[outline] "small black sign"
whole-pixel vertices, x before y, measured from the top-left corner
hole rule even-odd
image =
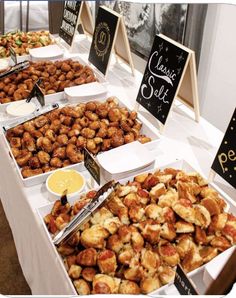
[[[105,75],[107,70],[111,53],[113,47],[114,39],[117,28],[119,17],[114,14],[110,11],[102,7],[99,7],[97,15],[95,28],[91,45],[88,60],[100,71]]]
[[[26,102],[30,102],[33,97],[36,97],[42,107],[45,106],[45,100],[44,95],[42,91],[39,86],[40,82],[41,84],[41,79],[39,79],[35,84],[32,89],[26,101]]]
[[[180,265],[177,265],[177,267],[175,277],[174,284],[181,295],[198,295],[197,291],[196,291],[191,282],[185,273]]]
[[[10,56],[14,64],[17,64],[17,56],[15,50],[11,47],[9,48],[10,54]]]
[[[217,153],[214,161],[212,165],[212,169],[230,184],[235,188],[236,188],[236,107],[234,111],[234,112],[221,144]]]
[[[96,161],[95,160],[86,148],[84,148],[84,164],[87,169],[92,176],[94,178],[98,185],[100,185],[100,168]]]
[[[65,1],[63,13],[62,22],[59,32],[59,36],[68,44],[71,46],[73,41],[74,35],[76,31],[76,28],[79,14],[81,5],[81,1]]]
[[[156,34],[154,41],[141,84],[136,100],[163,124],[165,124],[175,96],[188,56],[188,52],[168,41]]]

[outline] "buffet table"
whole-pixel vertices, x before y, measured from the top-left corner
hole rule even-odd
[[[58,259],[52,249],[38,216],[36,209],[41,206],[48,204],[47,192],[44,184],[26,188],[21,182],[17,174],[1,135],[0,156],[0,162],[2,173],[0,187],[0,195],[4,209],[12,231],[21,266],[26,279],[34,295],[72,295],[70,286],[58,264]],[[156,166],[167,164],[178,159],[184,159],[201,173],[208,177],[210,168],[224,134],[201,117],[200,123],[195,123],[193,113],[184,106],[178,102],[174,106],[166,126],[165,132],[159,143],[154,150],[156,158]],[[125,101],[130,107],[134,107],[136,97],[142,77],[142,74],[136,71],[135,78],[132,76],[128,66],[119,61],[113,59],[111,65],[107,78],[109,83],[108,88],[110,94],[118,96],[121,100]],[[221,179],[217,177],[216,182],[232,199],[236,200],[236,194],[234,189]],[[205,286],[201,280],[196,277],[193,281],[198,285],[201,295],[205,290]],[[156,125],[155,119],[151,118],[146,111],[141,109],[141,114],[149,119],[155,127]],[[85,61],[88,56],[88,51],[80,50],[81,56]],[[88,39],[84,43],[88,43]]]

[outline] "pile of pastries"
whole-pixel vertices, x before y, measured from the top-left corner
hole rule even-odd
[[[41,79],[40,87],[45,95],[54,93],[64,91],[64,88],[88,83],[97,81],[95,75],[92,69],[88,66],[84,66],[80,63],[78,61],[74,61],[70,59],[59,61],[51,62],[53,61],[31,62],[29,67],[15,74],[9,76],[0,80],[0,103],[6,103],[19,100],[26,99],[30,93],[32,89],[35,82],[39,79]]]
[[[12,47],[15,51],[17,55],[26,55],[29,53],[29,49],[36,48],[37,48],[54,44],[54,40],[51,37],[49,32],[47,31],[41,31],[23,32],[19,30],[14,32],[10,32],[0,36],[0,58],[5,58],[9,56],[10,56],[10,47]]]
[[[142,123],[137,118],[137,113],[124,107],[120,107],[116,98],[110,97],[104,102],[91,101],[86,103],[81,103],[75,106],[67,106],[53,111],[17,126],[7,131],[6,137],[9,142],[13,156],[21,169],[22,176],[25,178],[40,174],[73,164],[82,162],[84,157],[83,152],[83,148],[87,148],[93,155],[122,145],[137,140],[143,144],[152,140],[148,137],[141,134]]]
[[[173,280],[175,275],[174,267],[180,263],[185,271],[189,272],[208,262],[220,253],[236,243],[236,217],[224,211],[226,203],[214,189],[196,172],[189,173],[171,168],[151,173],[140,174],[127,184],[118,186],[104,206],[97,210],[87,223],[81,226],[79,231],[65,244],[58,247],[58,251],[63,258],[69,276],[79,294],[113,294],[117,293],[126,294],[150,293]],[[60,201],[56,201],[51,211],[44,220],[52,236],[65,227],[68,223],[95,195],[96,191],[90,191],[71,206],[68,202],[63,205]]]

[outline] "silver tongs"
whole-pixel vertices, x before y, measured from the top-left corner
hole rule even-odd
[[[10,76],[12,74],[16,73],[29,67],[30,66],[30,62],[28,61],[24,61],[19,63],[18,63],[15,65],[11,67],[7,70],[1,73],[0,74],[0,79]]]
[[[94,211],[109,199],[111,194],[115,189],[119,183],[116,183],[112,180],[101,187],[96,194],[96,196],[74,217],[72,221],[55,236],[53,240],[52,240],[55,245],[58,245],[66,242],[78,231],[82,224],[83,224],[88,221],[93,214]]]

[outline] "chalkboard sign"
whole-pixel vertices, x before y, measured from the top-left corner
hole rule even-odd
[[[100,71],[105,75],[107,70],[112,50],[114,45],[116,33],[119,23],[119,15],[114,12],[109,10],[104,7],[99,7],[96,20],[95,28],[91,45],[88,60]]]
[[[98,185],[100,185],[100,168],[98,164],[97,164],[95,160],[86,148],[84,148],[84,164],[86,168],[89,172],[93,178],[94,178]]]
[[[224,136],[223,140],[217,153],[214,161],[212,165],[212,169],[223,178],[230,184],[235,188],[236,188],[236,109],[235,109],[232,117],[228,127]]]
[[[196,291],[191,282],[183,270],[180,265],[177,265],[175,277],[174,284],[178,290],[181,295],[198,295],[197,291]]]
[[[166,121],[182,77],[188,57],[189,53],[182,48],[157,35],[156,34],[154,41],[141,84],[136,100],[164,125]]]
[[[71,46],[73,42],[74,36],[76,31],[77,23],[79,15],[81,5],[81,1],[65,1],[63,13],[62,22],[59,32],[59,36],[69,45]]]
[[[17,56],[15,50],[11,47],[9,48],[10,54],[10,56],[14,64],[17,64]]]

